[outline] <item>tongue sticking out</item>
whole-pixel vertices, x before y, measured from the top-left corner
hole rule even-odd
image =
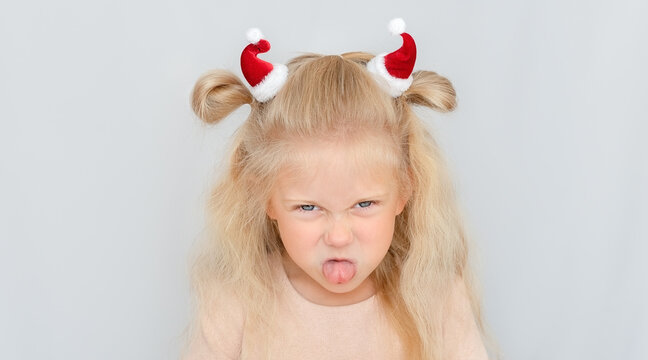
[[[353,278],[356,272],[356,268],[354,264],[349,261],[345,260],[337,261],[339,260],[329,260],[324,263],[322,267],[323,274],[328,281],[333,284],[343,284],[347,282]]]

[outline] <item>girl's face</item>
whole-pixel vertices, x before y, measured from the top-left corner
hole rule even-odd
[[[298,165],[298,171],[285,172],[280,176],[271,196],[267,211],[269,217],[277,222],[280,235],[288,256],[284,258],[284,268],[294,288],[310,301],[324,305],[341,305],[353,303],[366,299],[375,292],[370,276],[382,260],[390,246],[394,231],[395,217],[402,212],[407,200],[401,196],[393,166],[382,164],[377,161],[370,165],[360,163],[353,155],[353,149],[343,145],[316,141],[302,146],[298,150],[305,155]]]

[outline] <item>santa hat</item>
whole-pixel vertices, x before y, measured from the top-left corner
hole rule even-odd
[[[402,18],[397,18],[390,21],[389,27],[390,32],[394,35],[400,35],[403,40],[402,46],[397,50],[389,54],[384,53],[377,56],[370,60],[367,64],[367,69],[373,73],[377,74],[386,80],[389,93],[394,97],[398,97],[409,88],[412,83],[413,79],[411,75],[416,59],[416,46],[413,37],[405,32],[405,23]]]
[[[245,47],[241,55],[241,68],[244,76],[251,87],[251,93],[258,102],[265,102],[273,98],[281,88],[286,80],[288,71],[286,66],[282,64],[272,64],[258,58],[257,55],[269,51],[270,47],[270,43],[266,40],[262,38],[263,36],[259,29],[254,28],[247,31],[247,37],[250,44]]]

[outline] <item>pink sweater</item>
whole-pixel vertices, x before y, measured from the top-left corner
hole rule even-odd
[[[375,297],[348,306],[325,306],[312,303],[303,298],[292,286],[280,265],[275,274],[280,281],[283,301],[278,310],[279,318],[283,319],[276,332],[268,335],[267,353],[269,359],[391,359],[404,359],[402,346],[398,337],[382,315]],[[233,298],[219,307],[223,311],[216,311],[214,317],[202,325],[183,358],[184,360],[257,359],[266,358],[258,342],[243,334],[244,313]],[[444,343],[446,350],[443,360],[486,360],[487,356],[465,293],[463,282],[457,282],[453,297],[453,309],[444,328]]]

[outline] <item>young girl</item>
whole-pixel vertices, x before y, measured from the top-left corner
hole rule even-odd
[[[391,31],[402,36],[404,45],[394,53],[375,56],[359,52],[334,56],[304,55],[291,60],[287,66],[267,63],[256,57],[271,47],[256,29],[247,33],[250,40],[241,57],[242,71],[251,88],[247,88],[232,72],[217,70],[200,77],[193,92],[193,109],[204,122],[216,123],[244,104],[250,104],[251,114],[236,134],[228,168],[211,194],[208,209],[208,236],[196,259],[192,278],[197,305],[196,316],[185,359],[486,359],[478,301],[471,286],[467,261],[468,249],[452,186],[436,145],[412,110],[412,104],[450,112],[455,106],[455,91],[447,79],[431,71],[412,72],[417,51],[413,38],[404,31],[404,23],[399,18],[390,24]]]

